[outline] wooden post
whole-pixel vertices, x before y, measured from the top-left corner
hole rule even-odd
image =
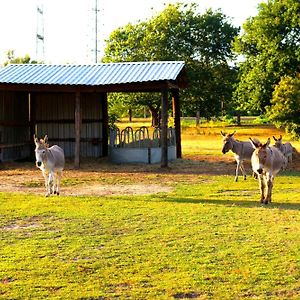
[[[104,157],[108,155],[108,129],[109,131],[108,124],[108,108],[107,97],[107,93],[103,93],[101,94],[102,106],[103,123],[102,126],[103,130],[102,135],[102,141],[103,139],[102,146],[102,154]]]
[[[176,141],[176,152],[177,158],[182,158],[181,138],[181,133],[180,114],[180,107],[179,94],[179,90],[177,89],[173,89],[172,92],[173,113],[174,118],[174,122]]]
[[[35,93],[28,93],[28,97],[29,115],[29,136],[30,134],[29,141],[31,142],[30,147],[30,159],[34,160],[35,155],[34,154],[34,150],[35,148],[33,138],[34,134],[37,134],[36,129],[36,100]]]
[[[81,109],[80,96],[80,92],[76,92],[75,97],[75,157],[74,162],[75,168],[79,168],[80,166],[80,149],[81,131],[81,121],[82,123],[81,116]]]
[[[161,103],[161,167],[168,167],[168,143],[167,139],[168,131],[168,91],[169,90],[166,89],[162,90]]]

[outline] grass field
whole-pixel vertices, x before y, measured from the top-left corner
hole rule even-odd
[[[283,133],[271,127],[199,127],[187,126],[182,133],[183,159],[170,163],[170,168],[162,170],[159,166],[139,165],[117,166],[101,160],[95,165],[83,164],[83,170],[77,171],[68,166],[62,182],[62,196],[45,198],[40,190],[42,186],[41,174],[34,167],[27,164],[17,164],[0,171],[0,180],[14,183],[15,189],[0,189],[0,295],[0,299],[300,299],[300,170],[298,156],[288,170],[276,177],[272,204],[265,206],[259,203],[258,183],[250,177],[245,181],[233,182],[234,165],[230,154],[222,156],[220,130],[229,131],[237,130],[237,138],[245,139],[249,136],[257,136],[262,139]],[[120,187],[119,193],[93,194],[79,194],[83,187],[91,188],[95,186]],[[127,193],[126,188],[138,185],[142,189],[148,185],[152,188],[146,193]],[[73,189],[74,195],[66,196],[68,189]],[[292,141],[299,152],[299,143]],[[166,192],[161,187],[169,187]]]

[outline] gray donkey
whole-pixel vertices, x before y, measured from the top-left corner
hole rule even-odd
[[[269,146],[270,144],[270,138],[268,138],[267,142],[264,144],[259,143],[249,138],[254,150],[251,160],[252,168],[254,172],[258,175],[259,182],[259,186],[261,198],[260,199],[261,203],[266,204],[271,202],[273,184],[274,182],[274,178],[279,171],[286,165],[286,158],[280,150],[273,146]]]
[[[274,135],[273,138],[275,140],[275,144],[274,146],[280,150],[287,159],[287,162],[292,162],[293,148],[292,144],[288,142],[287,142],[283,144],[282,141],[282,135],[279,135],[281,136],[277,139]]]
[[[237,163],[236,170],[235,180],[237,183],[238,179],[239,169],[241,170],[243,177],[244,175],[244,180],[246,180],[246,174],[245,169],[243,163],[244,159],[250,161],[251,159],[252,154],[254,150],[251,143],[248,140],[247,142],[243,141],[239,141],[234,138],[235,131],[231,134],[226,134],[221,131],[221,135],[223,136],[223,142],[222,153],[224,154],[231,150],[234,154],[235,159]]]
[[[41,170],[45,180],[46,197],[53,193],[59,195],[60,193],[60,184],[62,173],[65,163],[65,159],[64,152],[62,148],[56,145],[49,147],[48,143],[48,139],[47,135],[42,139],[38,139],[34,134],[34,140],[36,148],[35,147],[36,166]]]

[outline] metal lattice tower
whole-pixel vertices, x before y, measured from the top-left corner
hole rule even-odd
[[[100,50],[100,29],[101,25],[100,20],[101,11],[100,7],[99,0],[91,0],[91,10],[89,19],[90,23],[89,24],[88,45],[88,58],[91,63],[98,63]]]
[[[41,4],[37,4],[37,20],[36,39],[36,60],[39,62],[44,62],[45,57],[44,40],[44,14],[43,5]]]

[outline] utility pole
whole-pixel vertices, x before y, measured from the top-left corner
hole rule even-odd
[[[37,4],[37,18],[36,37],[36,60],[39,62],[44,62],[45,58],[44,39],[44,13],[43,4]]]

